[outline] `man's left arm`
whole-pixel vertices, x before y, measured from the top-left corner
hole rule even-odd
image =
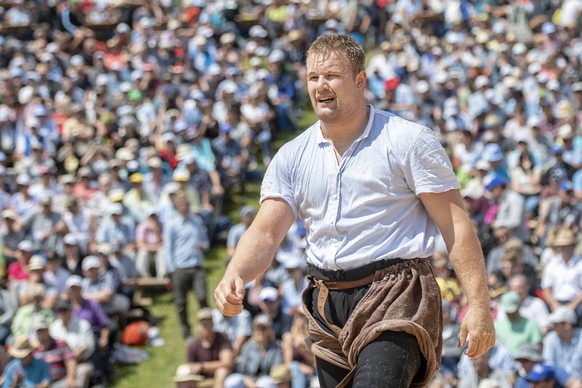
[[[468,301],[469,309],[461,324],[461,329],[459,337],[459,346],[464,346],[469,336],[470,341],[466,354],[470,357],[475,358],[487,351],[495,344],[495,332],[492,317],[490,311],[490,303],[483,255],[479,241],[470,219],[464,208],[463,200],[458,189],[453,189],[442,193],[420,193],[419,197],[431,218],[437,225],[446,244],[449,255]]]

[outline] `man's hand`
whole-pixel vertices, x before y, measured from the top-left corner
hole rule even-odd
[[[224,277],[215,290],[215,300],[217,306],[225,316],[234,316],[240,313],[243,309],[243,299],[245,291],[243,280],[239,277]]]
[[[461,324],[459,336],[459,347],[465,346],[468,338],[469,340],[468,350],[464,353],[471,358],[476,358],[484,353],[494,346],[496,339],[494,325],[490,311],[487,309],[482,311],[482,309],[478,308],[470,307]]]

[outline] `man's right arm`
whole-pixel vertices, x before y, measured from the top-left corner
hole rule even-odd
[[[230,316],[239,314],[243,308],[244,285],[257,277],[268,269],[279,245],[296,219],[291,208],[283,199],[268,199],[263,202],[259,211],[252,224],[243,235],[240,240],[223,278],[215,290],[215,298],[217,306],[225,315]]]

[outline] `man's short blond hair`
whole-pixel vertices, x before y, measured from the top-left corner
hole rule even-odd
[[[327,33],[318,37],[311,45],[307,52],[307,58],[313,55],[325,53],[335,52],[339,51],[345,53],[347,58],[348,64],[355,75],[365,70],[365,53],[363,48],[357,43],[355,39],[348,35],[342,34],[337,34]]]

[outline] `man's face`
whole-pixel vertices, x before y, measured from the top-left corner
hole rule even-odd
[[[360,102],[358,89],[364,90],[365,84],[365,73],[361,72],[355,76],[349,66],[344,53],[332,51],[330,52],[313,54],[307,58],[307,70],[308,90],[312,105],[317,116],[325,123],[335,123],[350,116]]]

